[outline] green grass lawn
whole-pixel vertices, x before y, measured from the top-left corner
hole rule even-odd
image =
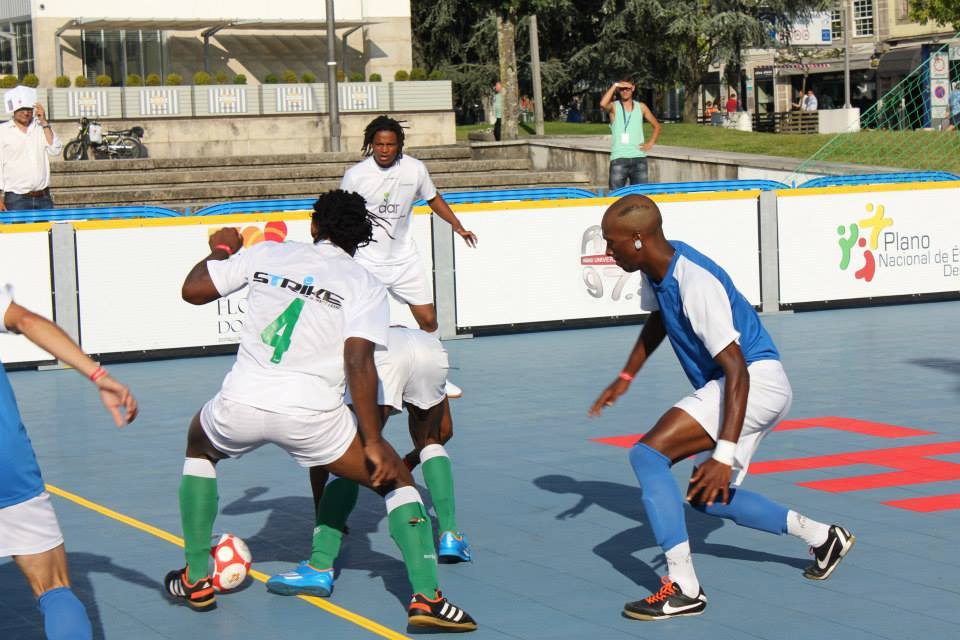
[[[829,162],[843,162],[900,167],[921,170],[941,170],[960,174],[960,131],[875,131],[871,130],[852,134],[845,134],[817,159]],[[837,136],[831,135],[755,133],[695,124],[664,123],[658,144],[674,146],[807,159]],[[605,124],[553,122],[545,122],[545,134],[553,136],[586,135],[609,135],[609,127]],[[457,140],[466,140],[469,131],[491,129],[489,124],[457,126]],[[521,137],[532,136],[532,129],[521,128]],[[650,129],[647,125],[646,136],[650,136]]]

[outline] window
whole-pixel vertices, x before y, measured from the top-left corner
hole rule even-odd
[[[14,41],[4,38],[0,39],[0,73],[16,75],[21,78],[26,74],[34,72],[34,64],[31,23],[27,21],[22,22],[0,23],[0,30],[13,35]],[[16,46],[17,70],[12,69],[12,55],[11,46]]]
[[[842,10],[840,7],[836,7],[831,10],[831,36],[834,41],[843,39],[843,23]]]
[[[112,30],[89,30],[81,33],[84,74],[93,84],[97,75],[106,75],[111,78],[113,86],[122,86],[126,84],[126,77],[131,74],[137,74],[144,78],[151,73],[155,73],[163,77],[162,60],[162,33],[156,30],[147,31],[131,30],[126,31]]]
[[[853,5],[853,13],[854,35],[858,37],[874,35],[873,0],[854,0]]]

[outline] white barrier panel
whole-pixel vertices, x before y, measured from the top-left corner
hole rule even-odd
[[[463,328],[629,316],[647,312],[639,307],[640,273],[626,274],[607,257],[600,229],[602,215],[613,199],[593,199],[578,201],[477,205],[456,207],[465,226],[479,236],[478,249],[468,249],[459,239],[455,242],[457,326]],[[684,241],[718,262],[751,304],[760,305],[758,192],[655,196],[663,214],[666,237]]]
[[[935,293],[956,292],[960,287],[960,187],[957,183],[921,183],[917,184],[801,190],[780,193],[778,200],[780,303],[785,305]]]
[[[50,224],[9,225],[0,227],[0,286],[7,283],[15,285],[15,302],[46,318],[53,318],[49,231]],[[54,360],[47,352],[35,346],[22,336],[0,333],[0,359],[6,364]]]
[[[202,306],[189,305],[180,298],[183,279],[195,263],[208,254],[208,233],[224,226],[240,227],[247,244],[283,237],[278,225],[285,224],[287,240],[309,242],[309,213],[286,212],[272,214],[199,218],[76,223],[77,263],[82,347],[89,353],[115,353],[203,347],[237,343],[244,318],[246,289],[218,301]],[[429,216],[416,216],[417,246],[428,248],[424,259],[428,273],[432,273],[432,259]],[[394,303],[391,310],[398,312],[392,320],[400,322],[406,319],[400,312],[410,314],[403,306]]]

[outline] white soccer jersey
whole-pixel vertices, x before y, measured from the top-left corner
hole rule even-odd
[[[236,362],[224,380],[221,394],[230,400],[277,413],[306,414],[332,410],[343,404],[345,377],[343,358],[344,342],[349,337],[363,338],[382,345],[387,344],[389,316],[385,287],[343,250],[327,241],[315,244],[263,242],[243,251],[224,261],[207,261],[208,271],[218,291],[224,296],[249,285],[240,345]]]
[[[438,194],[424,163],[404,154],[388,169],[381,168],[371,156],[349,169],[343,177],[340,188],[344,190],[358,193],[364,197],[369,211],[385,221],[385,228],[374,227],[374,241],[358,250],[357,259],[379,264],[399,264],[417,256],[416,247],[412,237],[412,204],[419,199],[431,200]]]

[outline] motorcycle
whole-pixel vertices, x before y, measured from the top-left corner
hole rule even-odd
[[[95,159],[132,159],[146,156],[146,151],[141,141],[146,131],[138,125],[125,130],[117,131],[104,131],[100,123],[84,117],[80,120],[78,136],[66,144],[63,151],[63,159],[68,161],[89,159],[91,150]]]

